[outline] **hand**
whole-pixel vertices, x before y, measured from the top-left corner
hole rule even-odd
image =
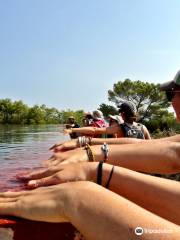
[[[79,162],[84,162],[84,161],[88,162],[89,160],[87,154],[85,150],[81,148],[79,148],[77,149],[64,152],[58,152],[53,154],[51,158],[45,161],[44,162],[45,165],[48,166],[56,165],[61,163],[62,164],[72,163]]]
[[[40,221],[53,222],[67,222],[68,218],[65,212],[66,197],[66,192],[69,188],[69,183],[43,188],[38,188],[37,190],[17,192],[12,192],[0,193],[0,210],[1,208],[0,214],[3,215],[19,216],[20,217],[32,220]]]
[[[72,134],[72,129],[64,129],[64,131],[63,131],[65,135]]]
[[[78,143],[77,139],[72,139],[74,140],[67,141],[63,143],[58,143],[52,146],[49,150],[53,150],[55,152],[61,152],[65,151],[72,150],[79,147],[78,144]]]
[[[68,164],[61,165],[63,164],[60,164],[56,166],[52,166],[46,169],[31,171],[28,173],[19,175],[18,178],[24,180],[30,180],[27,184],[28,189],[29,188],[35,188],[43,186],[53,185],[71,181],[96,181],[97,169],[98,163],[94,162],[86,162],[82,163]]]
[[[82,148],[76,148],[78,149],[71,150],[64,152],[58,152],[54,153],[50,159],[44,162],[46,166],[61,164],[66,164],[78,162],[88,162],[89,160],[86,150]],[[95,158],[95,161],[101,161],[103,157],[102,151],[100,147],[98,145],[96,146],[91,147],[93,153]]]
[[[66,160],[71,156],[72,156],[72,151],[67,151],[65,152],[57,152],[53,153],[53,155],[47,160],[43,161],[43,165],[48,166],[55,165]]]

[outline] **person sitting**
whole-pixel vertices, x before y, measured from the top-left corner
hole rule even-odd
[[[105,120],[101,111],[99,110],[94,110],[92,114],[93,120],[92,124],[90,126],[98,128],[103,128],[108,126],[108,125]]]
[[[87,127],[92,125],[91,124],[93,123],[93,117],[91,112],[87,112],[86,114],[85,112],[85,115],[83,119],[83,127]]]
[[[121,116],[117,115],[110,115],[108,116],[109,120],[109,127],[118,126],[124,122]],[[117,133],[115,134],[107,134],[107,138],[117,138]]]
[[[108,125],[105,121],[103,117],[103,115],[101,111],[100,110],[96,110],[91,114],[89,111],[85,116],[84,122],[86,126],[81,128],[77,129],[72,128],[67,130],[68,129],[64,130],[65,135],[66,134],[70,134],[77,133],[81,135],[92,136],[93,134],[93,132],[91,130],[89,133],[89,129],[101,129],[107,127]],[[95,137],[101,137],[101,133],[97,134],[95,134]],[[83,129],[85,129],[84,133],[83,130]]]
[[[124,122],[121,116],[117,115],[110,115],[108,116],[109,118],[109,126],[117,125],[118,124],[122,124]]]
[[[82,135],[86,135],[86,134],[90,135],[107,134],[116,134],[118,138],[123,137],[127,137],[143,139],[151,139],[150,135],[147,129],[144,125],[141,124],[136,122],[137,120],[137,111],[135,106],[132,102],[126,101],[119,106],[119,111],[124,122],[124,123],[115,126],[105,127],[97,128],[99,127],[88,127],[76,129],[72,129],[68,131],[65,132],[68,133],[73,133],[71,132],[81,133]]]
[[[74,141],[69,141],[62,143],[58,143],[54,145],[50,148],[50,150],[59,151],[64,151],[73,149],[84,146],[87,142],[93,145],[103,144],[105,142],[111,144],[120,144],[133,143],[142,142],[143,139],[147,140],[151,139],[149,132],[145,125],[136,122],[137,120],[137,111],[135,105],[130,102],[126,101],[119,105],[119,111],[121,115],[122,116],[118,116],[123,120],[118,121],[114,124],[109,126],[110,127],[102,128],[88,127],[84,127],[77,129],[72,129],[68,131],[66,131],[66,135],[68,133],[76,132],[77,133],[81,133],[81,135],[85,135],[89,137],[87,138],[83,138],[86,139],[82,142],[85,144],[81,144],[81,138]],[[111,136],[115,136],[115,138],[88,138],[91,136],[98,136],[98,134],[103,134],[107,136],[109,135]]]
[[[143,124],[137,123],[137,111],[136,106],[132,103],[134,102],[126,101],[125,101],[118,106],[119,110],[119,112],[121,115],[121,116],[124,121],[124,123],[120,124],[120,128],[119,137],[126,137],[142,139],[149,139],[151,138],[149,133],[147,129]]]
[[[69,116],[71,117],[68,117],[68,123],[66,125],[66,129],[80,128],[80,125],[76,122],[74,117],[73,116]],[[72,139],[76,139],[79,135],[77,133],[73,132],[69,134],[71,138]]]

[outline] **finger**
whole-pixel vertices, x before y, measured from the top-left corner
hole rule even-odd
[[[52,150],[58,145],[54,144],[53,146],[48,149],[51,150]]]
[[[50,146],[49,150],[52,150],[57,147],[61,145],[61,143],[59,144],[54,144],[51,148]]]
[[[56,160],[50,163],[52,164],[49,165],[54,166],[58,166],[56,165],[60,164],[64,162],[64,160],[58,160],[60,159]]]
[[[47,167],[46,169],[33,170],[23,173],[17,174],[16,177],[17,179],[24,180],[32,179],[33,177],[37,177],[35,176],[42,173],[42,172],[46,172],[47,171]]]
[[[51,156],[48,160],[44,160],[42,163],[42,165],[45,167],[47,167],[52,164],[50,163],[55,160],[54,156]]]
[[[45,160],[41,163],[43,167],[48,167],[49,161],[50,160]]]
[[[58,152],[63,150],[63,145],[58,145],[60,146],[56,146],[53,150],[54,152]]]
[[[13,197],[9,198],[0,198],[0,203],[9,202],[13,202],[17,201],[17,198],[11,198]]]
[[[48,167],[50,167],[54,164],[52,163],[56,160],[51,161],[53,160],[47,160],[43,162],[42,165],[47,168]]]
[[[43,178],[38,180],[33,180],[29,181],[27,185],[29,189],[30,187],[31,189],[45,186],[54,185],[61,183],[61,181],[59,177],[54,176],[50,176],[50,177]]]
[[[24,195],[28,194],[28,191],[24,191],[16,192],[6,191],[8,192],[4,192],[0,193],[0,198],[14,198]]]
[[[28,180],[32,180],[30,179],[34,180],[50,176],[56,173],[57,172],[62,170],[62,169],[55,167],[50,167],[46,169],[33,172],[32,172],[28,175],[24,176],[24,179]]]
[[[64,135],[68,135],[69,133],[69,131],[64,131],[64,133],[63,131]]]
[[[56,159],[55,158],[54,153],[48,160],[48,161],[52,161]]]
[[[47,170],[41,170],[37,171],[38,170],[27,173],[18,175],[16,177],[21,180],[27,180],[39,178],[45,176],[47,175],[45,174],[49,171]]]

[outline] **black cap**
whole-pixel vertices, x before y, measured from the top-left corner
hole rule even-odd
[[[126,101],[121,104],[119,105],[118,106],[120,114],[121,112],[125,112],[128,116],[134,116],[137,112],[137,110],[135,104],[129,101]]]

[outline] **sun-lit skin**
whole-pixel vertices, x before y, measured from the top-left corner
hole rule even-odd
[[[177,122],[180,122],[180,88],[178,89],[176,90],[178,91],[176,91],[174,96],[172,100],[172,105],[176,114],[176,115]]]

